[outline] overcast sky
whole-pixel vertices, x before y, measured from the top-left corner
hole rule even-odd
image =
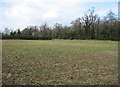
[[[95,13],[102,17],[103,16],[105,16],[109,10],[112,10],[117,16],[118,12],[118,2],[119,0],[83,0],[0,0],[0,31],[2,31],[7,27],[14,30],[20,28],[21,28],[21,30],[27,26],[32,25],[40,25],[46,22],[50,26],[54,25],[56,22],[65,25],[69,25],[71,21],[79,17],[83,16],[84,12],[87,12],[87,8],[88,9],[92,7],[95,7]]]

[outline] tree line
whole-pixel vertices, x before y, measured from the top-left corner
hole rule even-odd
[[[4,29],[4,33],[2,33],[2,39],[21,39],[36,40],[40,39],[43,40],[60,39],[71,39],[69,40],[77,39],[88,40],[92,39],[101,40],[114,40],[118,41],[119,39],[120,30],[118,28],[120,25],[120,21],[114,13],[110,10],[105,17],[101,18],[97,15],[96,16],[94,8],[92,8],[88,10],[88,13],[85,13],[83,17],[80,17],[74,20],[70,23],[70,26],[63,26],[62,24],[58,23],[55,24],[52,28],[47,25],[47,23],[44,24],[40,26],[28,26],[22,30],[18,29],[16,30],[18,31],[11,31],[7,28]]]

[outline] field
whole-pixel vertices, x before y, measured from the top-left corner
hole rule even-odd
[[[92,84],[90,85],[97,84],[106,84],[110,85],[114,84],[118,84],[118,42],[114,41],[110,41],[90,40],[39,40],[3,40],[2,43],[2,71],[3,79],[2,77],[3,84],[7,84],[10,85],[14,84],[19,85],[28,85],[26,84],[32,85],[43,84],[52,85],[65,84],[70,85],[68,84],[79,85],[85,85]]]

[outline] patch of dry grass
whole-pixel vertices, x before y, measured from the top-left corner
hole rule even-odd
[[[48,85],[55,84],[77,84],[82,85],[91,84],[118,84],[117,79],[118,81],[118,72],[117,68],[118,62],[118,51],[117,42],[113,41],[109,41],[83,40],[50,40],[46,41],[36,40],[26,40],[28,41],[22,40],[4,40],[2,41],[3,47],[2,45],[3,50],[2,53],[3,59],[2,57],[3,77],[3,84],[19,84],[17,85],[29,84],[29,85],[33,84],[37,85],[38,84],[50,84]]]

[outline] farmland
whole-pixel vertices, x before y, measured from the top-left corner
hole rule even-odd
[[[55,85],[62,84],[67,84],[67,85],[71,84],[75,85],[100,84],[110,84],[108,85],[114,84],[118,84],[118,43],[117,41],[113,41],[91,40],[3,40],[2,43],[2,73],[3,79],[2,77],[3,84],[7,84],[10,85],[14,84],[19,85],[37,85],[41,84],[52,85],[57,84]]]

